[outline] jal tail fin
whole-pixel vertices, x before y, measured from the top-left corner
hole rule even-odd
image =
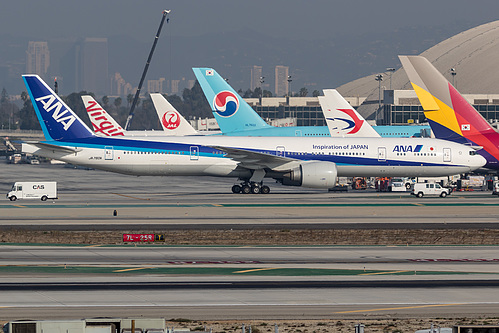
[[[88,127],[38,75],[23,75],[23,78],[42,129],[46,140],[70,140],[82,138],[93,137],[94,135]]]
[[[324,89],[324,96],[319,96],[319,100],[331,137],[381,137],[365,120],[341,95],[336,89]]]
[[[445,139],[453,141],[465,143],[467,139],[481,135],[496,133],[490,125],[479,113],[452,85],[427,59],[421,56],[399,56],[401,62],[417,95],[424,110],[426,117],[429,121],[436,138]]]
[[[266,128],[270,127],[249,105],[214,69],[208,68],[193,68],[194,73],[205,95],[222,132],[227,133]]]
[[[95,133],[98,135],[107,136],[124,136],[126,132],[109,113],[107,113],[93,97],[89,95],[84,95],[86,96],[81,96],[86,110],[89,117]]]
[[[149,94],[150,95],[159,118],[161,124],[163,128],[165,135],[170,136],[178,136],[195,135],[199,134],[185,118],[172,106],[162,94],[156,93]]]

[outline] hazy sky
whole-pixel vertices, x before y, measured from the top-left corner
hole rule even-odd
[[[250,0],[174,0],[170,1],[150,0],[19,0],[13,1],[7,0],[2,2],[0,13],[0,34],[8,34],[36,39],[46,39],[56,37],[105,37],[117,35],[128,35],[139,40],[151,40],[160,20],[162,9],[171,9],[171,24],[167,26],[170,34],[178,36],[192,36],[248,28],[277,37],[299,38],[336,36],[340,35],[359,34],[368,31],[378,31],[383,32],[406,26],[431,25],[443,25],[458,21],[466,20],[476,25],[498,19],[499,7],[499,0],[420,0],[416,1],[396,0]]]

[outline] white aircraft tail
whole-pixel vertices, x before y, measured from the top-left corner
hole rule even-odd
[[[199,134],[183,116],[170,104],[164,96],[158,93],[154,93],[150,95],[164,131],[165,135],[170,136],[178,136],[195,135]]]
[[[331,137],[381,137],[365,120],[335,89],[324,89],[324,96],[319,96],[319,100]]]
[[[94,131],[97,135],[104,136],[124,136],[126,132],[109,113],[107,113],[93,97],[89,95],[84,95],[86,96],[81,96],[86,110],[91,122]]]

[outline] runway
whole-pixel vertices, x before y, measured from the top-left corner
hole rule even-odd
[[[434,246],[357,246],[352,242],[346,246],[172,246],[157,245],[95,246],[27,245],[13,239],[4,240],[0,248],[0,319],[9,320],[23,318],[79,318],[97,316],[149,316],[193,318],[204,320],[247,319],[406,317],[416,316],[427,318],[458,316],[499,315],[499,304],[495,295],[499,294],[499,248],[495,246],[450,246],[438,243],[439,235],[431,236]],[[270,195],[235,195],[230,192],[231,181],[226,179],[132,177],[91,170],[70,169],[59,166],[2,165],[0,184],[7,191],[15,180],[56,180],[59,187],[59,199],[49,202],[4,200],[0,202],[0,231],[7,233],[13,230],[19,235],[36,231],[42,233],[106,231],[120,236],[123,230],[183,230],[196,236],[203,232],[275,230],[283,232],[290,230],[314,230],[318,233],[347,229],[365,236],[382,229],[420,230],[427,229],[428,233],[457,230],[471,235],[499,228],[499,199],[488,192],[455,193],[447,198],[415,198],[406,193],[377,193],[373,191],[341,193],[273,186]],[[385,239],[384,244],[391,244],[394,240]]]

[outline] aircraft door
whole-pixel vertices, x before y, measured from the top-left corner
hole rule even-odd
[[[276,156],[286,157],[285,156],[285,147],[283,146],[277,146],[276,149]]]
[[[450,162],[452,161],[451,156],[451,148],[443,148],[443,161],[446,162]]]
[[[386,161],[386,147],[378,147],[378,161]]]
[[[114,158],[114,150],[112,146],[106,146],[105,149],[105,160],[113,160]]]
[[[191,146],[190,149],[190,160],[199,160],[199,147],[197,146]]]

